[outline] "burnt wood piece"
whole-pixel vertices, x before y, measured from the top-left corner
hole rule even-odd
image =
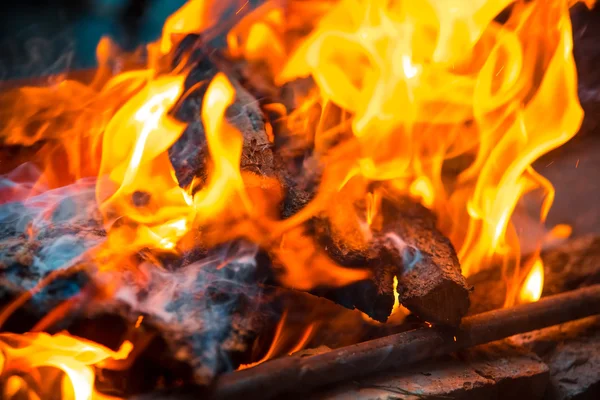
[[[393,398],[400,398],[407,400],[448,398],[465,400],[510,399],[542,399],[549,379],[548,367],[534,354],[517,347],[507,345],[504,341],[478,346],[461,352],[457,355],[443,357],[413,366],[407,369],[392,371],[346,384],[324,392],[311,394],[311,398],[318,400],[389,400]]]
[[[392,312],[394,301],[393,281],[395,276],[401,274],[402,260],[397,251],[389,249],[378,242],[371,242],[366,250],[361,251],[345,247],[343,240],[335,240],[326,220],[322,219],[313,219],[310,223],[313,227],[319,247],[337,264],[349,268],[366,268],[372,273],[370,278],[339,287],[318,287],[309,292],[315,295],[326,298],[349,309],[357,309],[379,322],[385,322]]]
[[[376,321],[385,322],[391,314],[396,299],[393,288],[394,276],[398,277],[399,302],[423,320],[437,324],[457,326],[469,308],[469,294],[465,279],[462,275],[456,253],[449,240],[440,233],[435,226],[436,220],[432,212],[411,199],[405,198],[393,200],[383,198],[380,213],[372,225],[373,237],[362,250],[346,244],[344,237],[337,239],[328,219],[316,217],[309,224],[318,244],[333,261],[342,266],[350,268],[368,268],[372,274],[371,278],[337,288],[315,288],[311,293],[331,300],[347,308],[360,310]]]
[[[600,398],[600,318],[596,316],[577,321],[574,321],[524,334],[514,336],[511,341],[536,353],[550,367],[550,381],[545,400],[594,400]]]
[[[73,185],[61,194],[62,188],[39,196],[26,203],[16,202],[0,205],[0,306],[6,305],[18,295],[35,287],[39,281],[52,272],[68,265],[90,249],[102,242],[106,238],[100,215],[95,205],[94,185]],[[31,328],[35,322],[60,303],[77,294],[89,281],[89,276],[82,270],[69,275],[67,279],[58,279],[40,292],[34,295],[26,304],[26,313],[16,314],[5,322],[1,329],[22,332]]]
[[[173,268],[167,263],[160,267],[153,263],[157,255],[141,254],[133,256],[136,267],[131,270],[126,267],[103,279],[120,283],[116,294],[108,301],[93,297],[97,294],[95,260],[85,253],[105,240],[101,217],[96,207],[94,185],[83,187],[70,187],[61,199],[59,190],[39,196],[26,204],[18,202],[0,205],[0,311],[47,276],[77,263],[81,266],[72,273],[64,273],[20,306],[2,326],[1,330],[19,333],[28,331],[58,306],[72,304],[66,315],[51,323],[44,323],[44,330],[51,333],[64,330],[116,349],[133,329],[139,317],[143,316],[142,328],[133,331],[145,331],[152,340],[131,369],[129,379],[114,379],[110,383],[121,382],[124,386],[115,388],[123,395],[150,390],[160,379],[168,386],[180,381],[208,384],[216,374],[235,369],[241,362],[247,362],[247,355],[259,332],[276,323],[278,316],[257,280],[257,261],[234,261],[243,245],[228,244],[214,248],[194,258],[193,262]]]
[[[460,265],[454,248],[449,240],[437,229],[435,215],[420,204],[408,198],[404,198],[394,201],[382,200],[380,214],[383,218],[380,234],[387,237],[386,246],[391,246],[400,252],[403,262],[403,269],[398,281],[399,302],[422,319],[431,323],[453,326],[458,326],[469,308],[469,291],[465,279],[462,275]],[[390,238],[390,234],[395,234],[396,238]]]
[[[537,302],[500,310],[496,310],[465,318],[460,328],[454,331],[440,328],[425,328],[398,334],[333,350],[327,353],[306,357],[290,357],[277,359],[259,365],[253,368],[222,375],[215,381],[213,399],[255,398],[268,399],[290,393],[297,394],[340,381],[353,379],[396,366],[403,366],[427,359],[451,353],[461,349],[502,339],[520,333],[531,331],[600,313],[600,284],[545,298]]]
[[[241,170],[252,172],[260,176],[277,177],[271,143],[265,130],[264,117],[257,100],[245,89],[239,83],[234,73],[220,60],[217,52],[206,47],[199,35],[188,35],[180,44],[174,56],[174,64],[183,64],[191,68],[184,83],[184,94],[175,108],[174,117],[188,124],[182,135],[169,150],[169,157],[174,168],[180,186],[184,187],[189,185],[193,178],[199,178],[201,184],[206,180],[210,160],[204,128],[201,119],[202,101],[210,82],[218,72],[224,72],[236,91],[235,101],[226,111],[226,120],[240,131],[244,139],[242,158],[240,164]]]
[[[582,287],[600,283],[600,236],[594,235],[588,235],[577,238],[570,239],[550,249],[543,251],[541,255],[544,266],[544,287],[542,296],[551,295]],[[470,313],[474,314],[502,307],[505,301],[506,289],[506,283],[502,280],[500,268],[491,268],[479,272],[468,278],[468,282],[474,288],[471,294],[471,301],[472,305]]]

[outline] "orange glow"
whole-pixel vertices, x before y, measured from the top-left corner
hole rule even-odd
[[[239,366],[238,370],[248,369],[283,354],[291,355],[296,352],[302,350],[310,339],[315,325],[311,323],[300,336],[300,338],[294,346],[288,350],[286,350],[286,346],[288,346],[290,338],[296,338],[296,332],[286,332],[284,328],[288,314],[286,310],[278,323],[276,329],[275,334],[270,347],[266,354],[258,361],[248,364],[243,364]]]
[[[148,278],[139,268],[141,252],[158,261],[194,248],[207,249],[239,238],[251,242],[270,256],[280,285],[299,290],[346,285],[372,276],[369,268],[347,268],[337,264],[320,245],[306,225],[316,217],[328,219],[334,239],[351,251],[368,249],[373,237],[385,235],[381,203],[382,197],[411,196],[436,213],[439,227],[456,248],[465,276],[496,264],[514,272],[505,304],[538,300],[543,290],[543,264],[537,258],[524,281],[522,243],[528,233],[517,228],[513,216],[519,211],[534,209],[534,219],[543,226],[555,196],[552,184],[531,167],[535,160],[574,137],[584,116],[578,100],[569,8],[573,0],[528,1],[524,0],[352,0],[264,1],[260,7],[246,0],[191,0],[166,20],[161,38],[145,48],[146,66],[105,38],[97,46],[98,70],[89,85],[59,75],[44,87],[22,87],[0,95],[0,140],[9,145],[40,146],[33,160],[41,172],[1,202],[21,200],[87,178],[94,179],[97,204],[103,219],[107,239],[85,255],[100,262],[90,278],[103,297],[114,294],[121,282],[101,274],[126,270],[142,283]],[[240,96],[239,88],[254,81],[235,81],[225,69],[209,79],[196,120],[201,121],[207,149],[204,174],[182,188],[168,153],[189,125],[175,118],[190,89],[185,82],[192,67],[186,63],[191,49],[177,49],[186,34],[202,34],[202,47],[215,29],[226,36],[227,49],[218,50],[219,56],[257,78],[259,89],[282,96],[267,106],[257,99],[265,114],[268,143],[275,150],[303,156],[301,174],[318,176],[316,192],[298,212],[283,221],[280,216],[287,188],[279,171],[271,176],[240,168],[250,144],[229,115]],[[125,357],[132,347],[127,341],[119,352],[64,334],[28,333],[24,335],[0,335],[4,375],[50,365],[64,370],[73,399],[82,400],[93,396],[94,366],[109,358]],[[267,354],[252,366],[271,358],[302,349],[312,338],[316,325],[308,320],[301,330],[288,330],[284,313]],[[0,312],[0,326],[17,309],[61,273],[54,271]],[[35,325],[36,330],[46,329],[69,312],[74,303],[67,300]],[[398,277],[394,277],[393,323],[409,313],[399,302]],[[19,376],[8,378],[4,393],[17,396],[26,384]],[[569,236],[571,228],[558,226],[542,241]],[[38,234],[32,225],[25,230],[31,240]],[[495,17],[510,7],[505,23]],[[183,61],[172,67],[176,50]]]
[[[394,276],[393,281],[394,302],[394,304],[392,310],[392,314],[396,313],[398,310],[400,306],[398,288],[398,280],[397,276]]]
[[[380,204],[380,193],[377,191],[367,193],[367,205],[366,203],[367,211],[367,216],[366,214],[367,224],[370,226],[373,222],[374,217],[377,215]],[[397,285],[397,281],[395,284]]]
[[[519,295],[519,299],[521,303],[535,302],[539,300],[541,296],[543,290],[544,278],[544,268],[542,260],[538,258],[534,263],[521,288]]]
[[[393,180],[395,189],[421,198],[424,204],[438,212],[440,226],[458,249],[464,273],[473,273],[497,256],[513,258],[519,252],[518,239],[509,233],[512,228],[510,217],[520,197],[535,190],[546,191],[547,204],[552,202],[553,188],[529,166],[536,158],[568,140],[576,133],[583,116],[577,99],[575,70],[571,52],[571,33],[567,1],[515,2],[509,21],[502,25],[492,19],[513,1],[478,1],[462,8],[459,3],[432,1],[422,3],[349,0],[336,2],[286,63],[277,80],[283,82],[310,75],[315,79],[322,96],[354,114],[352,129],[360,151],[343,147],[347,174],[359,174],[371,180]],[[441,166],[448,158],[472,160],[454,179],[450,193],[442,182]],[[544,63],[544,73],[533,67],[535,59]],[[541,38],[528,32],[533,28],[546,32]],[[549,204],[540,209],[540,220],[545,218]],[[345,175],[339,174],[340,183],[347,179]]]
[[[572,233],[572,228],[570,225],[564,224],[559,224],[555,226],[554,226],[550,232],[548,233],[548,237],[550,240],[553,239],[565,239],[570,237]]]
[[[95,377],[93,366],[99,365],[104,361],[110,359],[119,360],[127,358],[133,347],[131,343],[127,341],[123,343],[118,351],[113,351],[100,345],[62,333],[51,335],[44,333],[29,333],[21,335],[4,333],[0,335],[0,348],[3,352],[0,356],[0,364],[2,368],[2,373],[8,375],[23,373],[31,374],[33,369],[44,367],[52,367],[57,368],[64,372],[63,391],[61,398],[77,400],[91,400],[94,394],[93,386]],[[16,393],[25,382],[17,378],[3,390]]]

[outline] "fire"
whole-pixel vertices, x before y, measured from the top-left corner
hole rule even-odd
[[[348,180],[348,175],[392,182],[396,189],[421,198],[424,204],[439,212],[440,223],[459,251],[464,273],[469,274],[490,263],[493,258],[518,255],[519,247],[510,219],[519,199],[529,193],[541,190],[546,193],[546,202],[541,209],[539,218],[543,221],[553,197],[552,186],[531,168],[531,163],[541,155],[565,142],[576,133],[582,118],[576,91],[576,77],[571,51],[571,33],[567,2],[515,2],[508,21],[502,24],[493,19],[513,1],[480,1],[463,8],[459,2],[430,1],[423,3],[348,0],[336,3],[278,72],[278,81],[282,82],[309,75],[314,78],[323,98],[354,114],[352,129],[357,147],[343,149],[348,166],[339,179]],[[451,187],[443,182],[442,164],[451,159],[462,159],[467,165],[452,181]],[[544,70],[533,68],[535,62]]]
[[[542,293],[544,281],[544,268],[542,260],[538,258],[534,263],[525,280],[521,288],[519,295],[519,301],[522,303],[534,302],[540,299]]]
[[[394,276],[393,281],[394,302],[394,304],[392,310],[392,315],[396,313],[398,310],[400,306],[398,288],[398,280],[397,276]]]
[[[297,333],[293,332],[286,332],[285,329],[288,312],[285,311],[278,323],[275,332],[274,337],[266,354],[258,361],[248,364],[242,364],[237,370],[241,370],[253,367],[278,356],[278,355],[285,354],[291,355],[303,349],[310,339],[314,329],[315,325],[312,323],[305,329],[299,339],[293,347],[285,347],[290,345],[290,339],[295,340]]]
[[[305,231],[304,223],[315,216],[328,215],[336,234],[351,247],[362,248],[369,240],[379,214],[379,193],[373,186],[418,199],[439,216],[439,226],[455,245],[466,276],[494,263],[512,267],[520,278],[521,234],[510,217],[531,196],[542,198],[535,218],[543,224],[554,197],[554,187],[531,167],[535,159],[568,141],[577,131],[584,115],[578,100],[569,9],[573,1],[479,0],[470,2],[443,0],[410,1],[406,0],[268,1],[257,8],[249,1],[211,2],[191,0],[166,21],[161,39],[147,47],[147,66],[131,65],[119,71],[124,55],[107,39],[98,44],[98,74],[89,86],[67,78],[47,88],[22,88],[1,98],[11,115],[0,134],[6,143],[23,145],[42,144],[37,162],[44,171],[38,179],[14,192],[12,202],[89,177],[96,177],[96,197],[108,238],[92,254],[102,261],[98,274],[128,268],[145,280],[132,261],[142,249],[177,255],[197,243],[209,247],[242,237],[269,252],[277,262],[280,283],[304,291],[320,285],[339,286],[369,277],[369,270],[338,266]],[[180,186],[168,152],[188,127],[174,115],[179,103],[192,89],[186,86],[188,53],[174,66],[174,56],[185,34],[206,32],[227,25],[227,57],[242,60],[277,90],[284,86],[293,92],[293,107],[277,103],[263,107],[279,116],[267,122],[270,143],[277,143],[277,124],[283,124],[303,152],[310,151],[322,171],[320,184],[314,198],[294,216],[281,221],[278,208],[284,193],[279,180],[240,169],[245,144],[243,134],[227,118],[227,112],[239,93],[226,70],[210,77],[198,116],[204,127],[208,152],[206,179]],[[2,373],[54,365],[65,373],[76,400],[89,399],[93,394],[94,366],[106,359],[124,357],[127,350],[117,352],[65,335],[28,334],[0,336],[5,354]],[[543,289],[543,266],[539,258],[531,269],[518,295],[520,301],[537,301]],[[266,359],[288,351],[279,347],[285,315]],[[310,325],[290,349],[299,350],[310,339],[314,326]],[[116,289],[98,277],[97,283],[108,297]],[[394,277],[394,314],[401,314]],[[6,390],[16,392],[21,382],[13,379]],[[5,320],[19,303],[2,313]],[[307,90],[297,83],[308,81],[313,85]]]
[[[28,333],[21,335],[0,333],[0,348],[3,352],[0,356],[0,364],[3,376],[10,377],[4,389],[3,398],[21,398],[16,394],[22,392],[29,398],[45,397],[51,394],[36,393],[35,387],[28,387],[27,380],[20,378],[21,374],[31,377],[38,386],[44,388],[44,379],[48,379],[40,368],[47,367],[57,368],[64,372],[61,398],[77,400],[90,400],[94,394],[93,385],[95,377],[94,367],[109,359],[120,360],[127,358],[133,346],[126,340],[116,352],[100,345],[62,333],[51,335],[44,333]]]

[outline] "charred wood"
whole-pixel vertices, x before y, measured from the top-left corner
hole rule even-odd
[[[100,216],[95,207],[93,185],[90,190],[66,197],[56,204],[46,203],[40,197],[37,204],[47,205],[51,212],[42,212],[18,203],[0,205],[0,310],[19,297],[53,274],[57,277],[15,310],[2,326],[2,330],[20,333],[36,328],[52,333],[64,330],[115,349],[126,339],[134,342],[134,347],[140,351],[130,369],[113,373],[105,371],[107,377],[119,375],[119,379],[106,379],[114,386],[108,391],[128,394],[150,390],[160,381],[167,386],[182,382],[208,383],[219,373],[235,369],[241,362],[247,362],[251,348],[259,333],[276,323],[279,316],[261,285],[256,271],[257,263],[252,257],[240,262],[233,256],[240,252],[240,246],[226,245],[215,247],[190,263],[171,270],[154,264],[152,259],[139,253],[135,270],[120,269],[111,277],[109,272],[103,277],[119,283],[117,292],[109,299],[99,295],[103,289],[96,285],[97,272],[94,258],[85,253],[106,239]],[[48,320],[44,318],[65,306],[59,318]],[[41,219],[39,214],[46,214],[46,219]]]
[[[329,224],[326,220],[314,219],[312,223],[319,245],[333,261],[340,265],[350,268],[368,268],[371,272],[371,277],[339,288],[316,288],[310,293],[327,298],[349,309],[358,309],[373,319],[384,323],[392,312],[394,301],[393,281],[395,276],[400,273],[402,265],[402,259],[396,251],[383,246],[378,242],[371,242],[368,248],[362,251],[346,247],[343,240],[335,240]]]
[[[463,316],[467,313],[469,306],[469,291],[465,279],[462,275],[460,265],[455,251],[449,240],[436,227],[436,220],[433,213],[418,203],[406,197],[393,202],[382,201],[380,214],[384,217],[381,232],[386,234],[389,243],[400,252],[403,262],[403,270],[398,279],[398,289],[400,303],[421,318],[428,322],[458,327]]]
[[[371,272],[371,278],[338,288],[322,287],[311,290],[312,294],[324,297],[350,309],[358,309],[376,321],[385,322],[391,313],[395,302],[394,277],[398,278],[399,302],[423,320],[433,323],[456,327],[469,308],[469,292],[454,249],[449,240],[437,230],[433,213],[413,200],[406,198],[394,199],[384,198],[381,203],[380,215],[373,225],[373,237],[363,248],[353,247],[347,244],[344,237],[338,238],[327,218],[316,217],[309,221],[310,231],[323,251],[336,263],[347,268],[368,268]]]
[[[180,44],[174,57],[174,63],[181,64],[191,69],[186,78],[184,85],[184,95],[174,111],[174,117],[189,124],[182,135],[169,150],[169,156],[175,170],[180,186],[186,187],[197,177],[201,183],[206,180],[208,165],[210,161],[205,133],[201,118],[202,102],[210,81],[219,72],[225,73],[236,91],[235,102],[227,109],[226,119],[242,133],[244,142],[240,166],[242,170],[252,172],[260,176],[276,177],[276,173],[271,143],[265,130],[264,117],[257,100],[239,84],[235,75],[219,58],[216,50],[206,48],[202,38],[196,35],[189,35]]]
[[[390,214],[400,214],[393,221],[394,227],[387,223],[383,230],[398,233],[420,258],[417,262],[402,260],[408,253],[400,255],[394,246],[384,245],[383,237],[369,249],[360,254],[351,254],[339,243],[332,242],[330,233],[326,228],[327,222],[317,218],[311,223],[321,232],[315,232],[322,246],[333,260],[346,267],[367,267],[373,271],[372,280],[359,282],[339,289],[320,288],[312,292],[352,309],[357,308],[377,321],[385,321],[391,313],[394,304],[393,279],[405,267],[401,280],[401,301],[410,309],[428,321],[456,326],[468,307],[467,291],[454,250],[449,242],[435,227],[435,217],[424,208],[416,206],[408,200],[403,200],[397,210],[389,210]],[[273,154],[271,144],[267,135],[258,101],[228,74],[236,90],[237,97],[235,103],[228,109],[228,121],[238,128],[244,137],[244,147],[240,168],[259,176],[276,177],[285,186],[286,196],[283,205],[283,216],[292,215],[304,206],[312,198],[317,186],[315,179],[295,179],[301,176],[302,166],[297,164],[295,169],[289,166],[306,161],[304,157],[288,160]],[[216,53],[209,55],[199,42],[189,38],[182,42],[189,48],[186,63],[194,66],[186,81],[186,94],[180,102],[175,114],[180,119],[190,124],[181,137],[168,152],[181,186],[187,186],[195,178],[199,178],[200,182],[206,180],[209,158],[204,129],[199,118],[203,96],[210,80],[217,72],[228,69],[219,63]]]

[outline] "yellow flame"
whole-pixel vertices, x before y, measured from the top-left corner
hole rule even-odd
[[[552,186],[531,168],[531,164],[543,154],[569,140],[577,131],[583,115],[578,101],[568,1],[535,2],[504,0],[480,0],[471,2],[432,0],[420,2],[343,0],[332,4],[313,30],[280,69],[276,82],[280,83],[311,75],[314,79],[322,97],[352,114],[352,132],[356,139],[356,146],[339,147],[337,170],[347,169],[335,178],[343,184],[358,173],[370,180],[394,180],[394,187],[402,192],[418,196],[438,213],[440,226],[458,249],[464,273],[470,274],[489,264],[495,256],[520,259],[518,237],[514,234],[511,218],[519,199],[536,190],[544,191],[546,198],[538,219],[544,220],[554,195]],[[459,166],[456,175],[443,176],[442,166],[450,159]],[[496,22],[495,17],[511,4],[508,22]],[[324,208],[327,195],[316,197]]]
[[[2,352],[0,358],[3,374],[23,372],[31,373],[31,368],[52,367],[60,369],[65,373],[73,393],[72,400],[90,400],[94,394],[93,387],[95,376],[93,366],[109,359],[119,360],[127,358],[133,347],[129,341],[124,341],[119,350],[115,352],[101,345],[81,339],[62,333],[51,335],[44,333],[28,333],[20,335],[4,333],[0,335],[0,348]],[[8,390],[14,391],[18,389],[14,387]]]
[[[427,208],[432,208],[434,204],[435,194],[434,190],[430,182],[426,176],[421,176],[414,180],[410,186],[409,190],[411,194],[417,198],[421,199],[421,201]]]
[[[535,302],[539,300],[541,296],[543,290],[544,280],[544,268],[542,260],[538,258],[534,263],[520,290],[519,297],[520,302],[523,303]]]
[[[210,154],[213,161],[213,169],[205,190],[195,198],[195,206],[199,209],[211,213],[220,214],[224,207],[229,206],[231,200],[236,199],[240,200],[244,210],[252,210],[244,190],[244,184],[240,169],[240,161],[242,153],[243,139],[242,134],[228,124],[224,117],[227,107],[233,103],[235,96],[235,91],[223,73],[219,73],[213,79],[208,88],[203,102],[202,119],[206,129],[206,135]]]
[[[282,353],[291,355],[303,349],[311,337],[315,324],[313,323],[309,324],[307,328],[303,330],[303,332],[296,344],[290,349],[286,351],[286,346],[289,345],[290,338],[294,338],[296,336],[296,332],[292,332],[286,331],[286,322],[288,314],[287,309],[283,314],[277,325],[273,340],[266,354],[259,360],[255,362],[247,364],[242,364],[237,368],[240,370],[251,368],[273,358]]]
[[[391,314],[393,315],[397,311],[400,306],[399,296],[398,289],[398,280],[397,276],[394,276],[393,281],[393,282],[394,303]]]

